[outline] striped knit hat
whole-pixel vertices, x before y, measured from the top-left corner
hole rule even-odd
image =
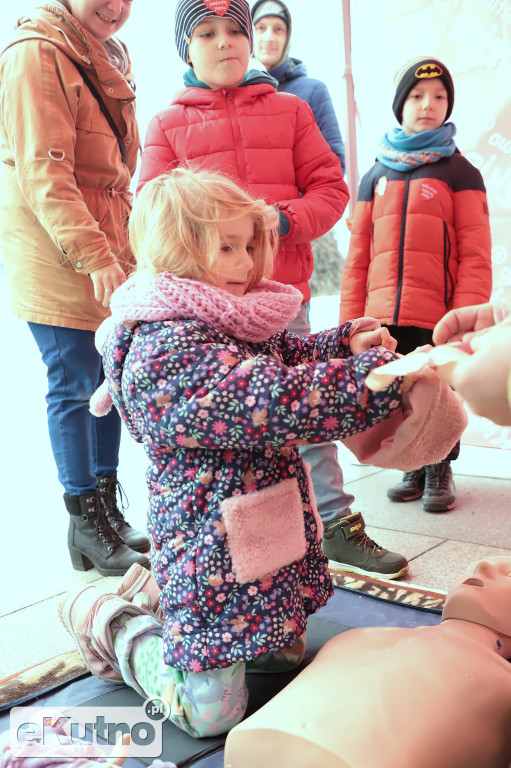
[[[202,21],[208,17],[217,16],[228,18],[236,22],[242,32],[249,40],[251,53],[253,48],[253,34],[250,8],[246,0],[180,0],[176,6],[175,27],[175,36],[178,55],[188,64],[188,48],[193,30]]]

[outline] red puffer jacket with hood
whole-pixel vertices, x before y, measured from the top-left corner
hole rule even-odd
[[[309,281],[313,267],[313,258],[310,242],[324,234],[341,218],[349,197],[340,162],[322,136],[308,104],[292,94],[276,93],[274,78],[260,71],[248,72],[243,85],[228,89],[208,89],[196,79],[191,69],[185,76],[185,83],[196,83],[177,95],[171,106],[155,116],[148,127],[139,180],[139,188],[149,180],[187,160],[195,167],[222,172],[232,177],[251,193],[276,206],[289,219],[289,231],[281,237],[273,279],[299,288],[307,302],[310,297]]]

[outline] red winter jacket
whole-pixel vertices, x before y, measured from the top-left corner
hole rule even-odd
[[[232,176],[253,194],[277,206],[290,220],[289,232],[281,237],[273,279],[298,287],[307,302],[310,297],[309,281],[313,267],[313,257],[310,242],[324,234],[341,218],[349,197],[339,161],[323,138],[308,104],[292,94],[278,93],[266,74],[257,72],[252,80],[241,86],[229,89],[212,89],[189,87],[179,94],[171,106],[155,116],[148,128],[140,173],[139,186],[184,160],[193,161],[193,166],[222,172]]]
[[[395,171],[378,161],[362,179],[354,214],[349,251],[342,278],[340,321],[365,315],[374,317],[384,324],[432,329],[448,309],[487,302],[490,297],[492,284],[490,228],[485,189],[481,174],[458,152],[450,156],[407,172]]]

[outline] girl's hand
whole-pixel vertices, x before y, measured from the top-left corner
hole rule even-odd
[[[109,306],[112,293],[126,280],[126,276],[123,270],[119,265],[115,263],[94,271],[89,274],[93,282],[94,288],[95,299],[105,307]]]
[[[264,221],[265,229],[270,231],[279,230],[280,218],[278,209],[274,206],[268,205],[265,212]]]
[[[389,330],[384,326],[372,331],[362,331],[353,335],[350,339],[349,343],[352,354],[358,354],[376,346],[382,346],[393,352],[396,350],[397,342],[390,334]]]

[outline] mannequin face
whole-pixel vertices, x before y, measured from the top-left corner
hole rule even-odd
[[[442,615],[442,619],[455,618],[473,622],[488,627],[501,634],[511,637],[511,556],[497,556],[473,563],[462,576],[453,584],[448,593]]]

